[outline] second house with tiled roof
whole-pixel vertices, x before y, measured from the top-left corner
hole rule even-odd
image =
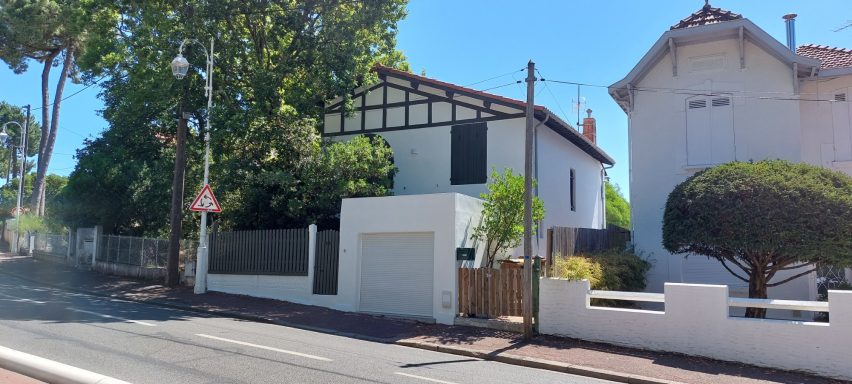
[[[675,186],[700,170],[726,162],[777,159],[814,164],[852,175],[852,134],[849,98],[852,88],[852,54],[849,50],[811,45],[795,48],[794,14],[783,16],[788,28],[787,44],[780,42],[742,15],[714,7],[707,2],[703,7],[665,31],[629,73],[610,87],[610,93],[629,118],[630,192],[634,244],[638,251],[655,260],[648,278],[650,291],[661,291],[665,282],[729,284],[734,294],[746,294],[747,284],[735,278],[717,261],[700,256],[684,257],[666,252],[662,245],[663,212],[667,197]],[[788,299],[816,299],[815,275],[810,275],[769,290],[771,297]],[[784,279],[780,272],[773,281]]]
[[[368,134],[380,135],[394,151],[394,161],[399,170],[394,179],[393,194],[404,195],[455,192],[477,197],[488,190],[486,185],[493,169],[502,172],[507,167],[522,175],[524,170],[525,108],[524,102],[447,83],[382,66],[376,66],[374,70],[380,79],[378,83],[356,89],[351,96],[351,111],[344,112],[341,98],[326,105],[323,136],[338,140],[345,140],[357,135]],[[534,177],[539,181],[535,193],[544,201],[546,216],[539,228],[546,229],[556,226],[591,228],[606,228],[604,188],[605,170],[614,164],[614,160],[596,144],[595,119],[589,115],[584,122],[583,134],[544,107],[535,106]],[[540,255],[544,247],[543,231],[539,231],[534,245]]]

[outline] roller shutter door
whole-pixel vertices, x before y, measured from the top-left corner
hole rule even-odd
[[[434,233],[389,233],[363,235],[361,255],[360,312],[368,312],[433,318],[433,289]]]

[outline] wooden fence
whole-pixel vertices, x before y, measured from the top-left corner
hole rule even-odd
[[[547,253],[549,257],[552,255],[571,256],[582,253],[606,250],[612,247],[623,247],[630,239],[630,231],[619,227],[610,226],[606,229],[577,228],[565,227],[555,227],[548,229],[547,233],[550,247]]]
[[[522,316],[522,269],[503,269],[499,270],[490,268],[460,268],[458,277],[459,293],[459,312],[463,315],[481,317]]]
[[[295,276],[308,276],[309,233],[307,227],[297,229],[259,230],[222,232],[214,231],[211,237],[209,253],[209,273],[214,274],[286,275]]]
[[[339,260],[339,232],[336,230],[326,230],[317,232],[316,245],[316,256],[314,267],[313,293],[321,295],[337,295]]]

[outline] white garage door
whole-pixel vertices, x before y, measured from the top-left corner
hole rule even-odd
[[[361,252],[360,311],[414,316],[433,317],[433,275],[434,237],[433,233],[393,233],[389,234],[374,234],[364,235]]]

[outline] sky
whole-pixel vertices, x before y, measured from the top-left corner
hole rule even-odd
[[[542,78],[595,85],[580,87],[580,95],[585,101],[580,110],[591,108],[597,120],[598,145],[617,161],[608,174],[629,197],[629,171],[626,115],[607,94],[606,87],[624,77],[662,34],[673,24],[704,6],[704,0],[519,1],[497,0],[411,0],[408,6],[408,17],[399,24],[398,48],[405,53],[414,73],[425,71],[428,77],[474,88],[517,99],[526,99],[523,84],[514,84],[525,75],[520,70],[530,60],[534,60]],[[852,8],[847,0],[715,0],[710,5],[742,14],[781,42],[786,42],[785,27],[781,16],[788,13],[798,13],[796,25],[797,44],[811,43],[852,48],[852,27],[834,32],[852,20]],[[103,108],[98,86],[88,87],[69,83],[65,90],[65,97],[80,91],[62,103],[59,132],[49,172],[64,175],[70,174],[76,163],[73,155],[87,137],[97,137],[108,125],[98,112]],[[34,109],[40,105],[40,68],[36,65],[23,75],[16,75],[4,65],[0,65],[0,100],[17,105],[32,104]],[[577,120],[577,86],[546,82],[537,84],[535,104],[543,105],[573,125]]]

